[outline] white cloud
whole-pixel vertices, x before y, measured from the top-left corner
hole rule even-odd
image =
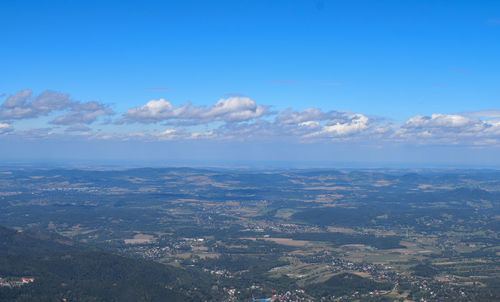
[[[178,138],[182,135],[182,131],[181,131],[174,129],[166,129],[166,130],[159,132],[153,132],[152,135],[156,137],[160,140],[172,140]]]
[[[125,116],[124,121],[127,122],[132,122],[151,123],[158,122],[164,120],[173,118],[180,115],[182,113],[191,105],[187,103],[180,107],[176,108],[169,102],[163,99],[159,100],[152,100],[148,102],[144,105],[140,107],[131,108],[126,111],[124,115]]]
[[[10,124],[4,123],[0,123],[0,135],[3,134],[5,134],[12,131],[12,128]]]
[[[500,121],[494,120],[485,120],[478,118],[472,118],[461,115],[453,114],[440,114],[442,113],[429,116],[415,116],[406,121],[395,133],[392,137],[396,139],[402,139],[406,141],[416,140],[420,143],[429,144],[447,144],[470,145],[483,145],[497,141],[500,137]]]
[[[221,99],[213,105],[209,107],[199,106],[193,106],[188,102],[175,108],[170,102],[163,99],[157,100],[151,100],[142,106],[128,109],[124,114],[124,118],[118,123],[131,123],[135,122],[142,123],[153,123],[172,120],[194,124],[209,123],[214,121],[237,122],[246,121],[261,117],[268,111],[269,107],[256,104],[253,100],[245,97],[229,97],[231,98]]]
[[[195,132],[191,134],[190,138],[193,139],[207,139],[214,138],[215,136],[214,131],[206,131],[204,132]]]
[[[442,114],[438,113],[439,114],[433,114],[429,117],[419,115],[411,118],[404,123],[403,128],[461,128],[466,126],[470,126],[478,122],[477,120],[473,120],[469,118],[459,115]]]
[[[316,129],[320,127],[322,125],[317,121],[305,121],[305,122],[298,123],[299,127],[304,127],[310,129]]]
[[[369,120],[365,115],[356,113],[357,114],[352,114],[341,120],[332,120],[320,130],[306,135],[306,137],[313,137],[324,136],[329,137],[346,136],[355,134],[360,132],[368,128],[368,124]]]
[[[115,124],[109,124],[104,127],[105,131],[95,130],[88,126],[104,116],[115,114],[109,105],[97,102],[80,102],[71,100],[68,94],[50,91],[35,95],[29,90],[22,90],[7,97],[0,107],[0,133],[32,139],[75,137],[95,139],[139,140],[144,141],[185,140],[281,141],[288,142],[344,141],[425,144],[484,146],[498,145],[500,141],[500,110],[488,110],[465,112],[458,114],[435,113],[429,116],[417,115],[410,118],[401,124],[391,124],[387,120],[358,113],[339,111],[325,111],[313,107],[297,111],[289,108],[279,112],[271,112],[268,106],[259,105],[248,97],[234,96],[220,99],[211,106],[195,106],[188,102],[177,107],[164,99],[152,100],[143,105],[126,110],[122,119]],[[69,127],[46,128],[42,125],[35,129],[14,130],[11,124],[17,120],[53,115],[59,113],[50,123]],[[124,123],[137,123],[148,124],[161,122],[170,128],[159,131],[147,131],[148,126],[119,126]],[[119,127],[128,127],[133,131],[125,132]],[[261,118],[272,114],[274,118]]]

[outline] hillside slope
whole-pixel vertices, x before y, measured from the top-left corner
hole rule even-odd
[[[0,301],[61,301],[64,297],[69,301],[190,301],[213,300],[209,289],[212,284],[211,276],[206,276],[196,271],[189,271],[153,262],[140,261],[102,252],[83,249],[65,238],[57,235],[39,233],[21,232],[0,227],[0,277],[35,277],[35,283],[14,288],[0,287]]]

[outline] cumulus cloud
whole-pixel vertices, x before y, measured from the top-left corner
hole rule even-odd
[[[71,111],[63,115],[57,117],[51,121],[52,124],[63,125],[86,124],[90,124],[96,121],[99,117],[114,114],[114,111],[107,105],[103,104],[93,101],[84,103],[75,102],[71,107]]]
[[[441,113],[428,116],[424,116],[418,115],[407,120],[396,132],[394,137],[406,139],[416,139],[423,143],[468,144],[482,144],[488,141],[492,142],[500,138],[500,121],[494,120],[485,120],[478,118],[473,118],[462,115],[454,114],[442,114]]]
[[[335,111],[324,112],[319,109],[311,108],[302,111],[293,111],[289,109],[283,111],[277,115],[274,121],[258,119],[250,122],[230,124],[226,124],[212,130],[210,138],[222,140],[261,140],[306,142],[325,141],[358,141],[362,143],[369,142],[433,144],[464,145],[475,145],[482,146],[500,143],[500,119],[489,119],[475,118],[458,114],[450,114],[438,113],[427,116],[417,115],[400,124],[393,124],[384,119],[372,118],[360,113],[354,113]],[[492,116],[493,112],[487,112]]]
[[[48,90],[36,95],[29,90],[22,90],[7,97],[0,106],[0,135],[5,134],[13,135],[29,139],[62,138],[137,140],[146,141],[181,140],[208,140],[308,142],[329,141],[341,141],[434,144],[481,146],[500,145],[500,110],[487,110],[464,112],[457,114],[436,113],[431,115],[416,115],[399,124],[392,124],[388,120],[370,116],[361,113],[340,111],[325,111],[313,107],[302,110],[285,109],[279,112],[271,112],[269,106],[263,106],[246,97],[234,96],[223,98],[210,106],[195,106],[188,102],[177,107],[165,99],[151,100],[143,105],[126,110],[121,118],[116,124],[107,126],[105,132],[95,131],[88,126],[103,117],[115,114],[109,105],[93,101],[89,102],[74,101],[66,94]],[[48,124],[68,126],[62,127],[16,130],[12,127],[17,120],[49,116],[56,116]],[[125,132],[116,128],[120,128],[123,123],[135,123],[148,124],[159,123],[170,128],[159,131],[139,131],[147,127],[143,125],[138,126],[138,132]]]
[[[303,127],[309,129],[316,129],[320,127],[322,125],[317,121],[306,121],[298,124],[299,127]]]
[[[21,90],[7,98],[0,107],[0,120],[8,121],[32,118],[36,118],[42,116],[46,116],[54,112],[61,111],[70,111],[52,120],[52,124],[66,125],[77,124],[89,124],[93,122],[99,117],[105,115],[110,115],[114,113],[108,106],[97,102],[87,102],[83,103],[71,100],[68,94],[47,90],[34,97],[31,90]]]
[[[476,119],[476,121],[460,115],[442,114],[433,114],[430,116],[424,116],[418,115],[409,119],[404,123],[403,128],[412,129],[420,129],[424,128],[429,129],[457,128],[462,128],[466,126],[470,126],[478,122]]]
[[[124,118],[119,121],[119,123],[154,123],[162,121],[175,121],[196,124],[207,123],[215,121],[236,122],[246,121],[258,118],[266,114],[269,108],[268,106],[257,105],[253,100],[245,97],[230,97],[225,99],[221,99],[213,105],[209,107],[199,106],[193,106],[188,102],[180,106],[175,107],[168,101],[164,99],[152,100],[142,106],[129,109],[124,113]]]
[[[158,132],[153,132],[149,134],[154,137],[161,141],[168,140],[172,140],[176,139],[185,138],[185,132],[181,129],[165,129],[165,130]]]
[[[330,111],[324,112],[320,109],[310,108],[300,111],[294,111],[289,108],[280,113],[276,118],[276,124],[280,125],[282,130],[294,135],[302,139],[347,137],[356,134],[361,137],[366,134],[374,132],[377,125],[382,125],[381,121],[371,120],[366,116],[362,114],[339,111]],[[381,132],[379,128],[378,132]]]
[[[70,99],[68,94],[61,93],[49,90],[43,92],[34,98],[31,90],[20,90],[6,99],[0,107],[0,120],[13,120],[30,118],[34,118],[47,115],[54,111],[66,109],[71,106],[73,102]]]
[[[331,137],[346,136],[354,134],[359,133],[368,128],[369,118],[362,114],[350,114],[338,119],[332,120],[318,131],[308,134],[307,137],[313,137],[322,136]]]
[[[160,131],[148,131],[131,133],[107,134],[97,134],[89,136],[100,139],[135,140],[146,141],[183,140],[269,141],[304,142],[330,141],[334,142],[345,141],[353,141],[363,143],[371,142],[466,145],[479,147],[497,145],[500,141],[500,120],[468,117],[460,114],[447,114],[439,113],[428,116],[417,115],[398,125],[388,123],[386,120],[369,117],[363,114],[335,111],[323,112],[318,109],[311,108],[301,111],[293,111],[289,109],[277,114],[274,120],[266,119],[256,119],[235,123],[224,123],[201,131],[197,128],[171,128]]]
[[[0,135],[5,134],[12,131],[12,126],[11,128],[10,124],[4,123],[0,123]]]

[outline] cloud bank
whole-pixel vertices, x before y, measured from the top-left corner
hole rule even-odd
[[[208,106],[195,106],[189,102],[176,106],[164,99],[151,100],[142,105],[126,109],[122,114],[115,114],[110,105],[93,101],[83,102],[72,100],[68,94],[47,90],[35,96],[30,90],[22,90],[7,97],[0,106],[0,135],[13,137],[46,138],[60,138],[83,137],[93,140],[183,141],[198,140],[231,141],[277,141],[303,143],[332,142],[341,142],[350,141],[362,144],[369,142],[380,144],[387,143],[423,145],[480,146],[500,147],[500,110],[495,109],[456,113],[437,113],[429,115],[416,115],[399,124],[390,122],[382,117],[374,117],[363,113],[331,110],[326,111],[312,107],[301,110],[290,108],[279,111],[272,111],[271,106],[260,104],[247,97],[235,96],[223,98]],[[46,127],[23,129],[18,129],[15,123],[27,119],[36,119],[42,117],[50,117]],[[103,117],[110,118],[116,116],[104,131],[98,131],[91,125]]]

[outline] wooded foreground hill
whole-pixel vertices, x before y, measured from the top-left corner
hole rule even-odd
[[[20,232],[0,226],[0,277],[34,277],[36,282],[18,287],[0,287],[0,301],[62,301],[63,297],[70,301],[191,301],[210,300],[212,296],[208,289],[212,286],[211,278],[199,272],[190,271],[153,262],[141,261],[90,249],[74,243],[66,238],[52,234],[33,232]]]

